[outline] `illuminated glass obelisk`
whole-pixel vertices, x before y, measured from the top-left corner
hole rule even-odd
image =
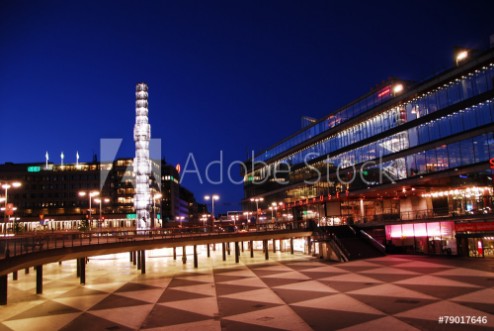
[[[149,183],[151,171],[150,155],[149,151],[150,135],[150,125],[148,121],[148,86],[144,83],[138,83],[136,86],[136,120],[134,128],[134,137],[136,152],[134,161],[135,191],[134,204],[136,212],[136,226],[138,230],[150,229],[150,214],[149,210],[150,198],[150,187]]]

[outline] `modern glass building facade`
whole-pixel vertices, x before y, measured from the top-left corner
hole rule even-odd
[[[493,179],[490,160],[494,158],[494,48],[485,52],[472,55],[452,68],[420,83],[393,80],[330,114],[246,161],[246,170],[244,174],[245,210],[253,210],[253,200],[263,201],[257,212],[271,219],[270,205],[277,210],[275,220],[311,218],[324,225],[352,223],[415,222],[441,217],[450,219],[491,215]]]

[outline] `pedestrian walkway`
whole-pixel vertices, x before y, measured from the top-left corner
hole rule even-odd
[[[0,330],[150,330],[394,330],[486,330],[494,328],[494,262],[486,259],[473,260],[403,256],[392,256],[342,263],[329,263],[303,255],[284,253],[271,254],[268,263],[259,251],[252,260],[247,252],[242,253],[241,263],[235,265],[233,255],[224,263],[218,250],[211,258],[201,257],[200,268],[194,269],[190,258],[185,266],[180,259],[173,260],[168,250],[147,251],[147,273],[143,275],[130,263],[128,254],[113,255],[91,258],[87,266],[86,286],[80,286],[75,273],[75,261],[45,265],[44,274],[44,295],[35,295],[35,273],[19,272],[18,281],[9,281],[8,305],[0,308]],[[487,324],[469,324],[439,324],[440,316],[486,316]]]

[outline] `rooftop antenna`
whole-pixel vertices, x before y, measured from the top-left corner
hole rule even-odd
[[[79,168],[79,161],[78,163],[79,159],[79,155],[77,150],[76,152],[76,168]]]
[[[46,151],[45,156],[45,161],[46,159],[45,164],[45,169],[48,169],[48,165],[49,157],[48,151]]]
[[[62,150],[60,157],[61,157],[61,167],[65,166],[64,165],[64,154]]]

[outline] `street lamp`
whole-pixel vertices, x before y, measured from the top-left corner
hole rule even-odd
[[[182,221],[186,218],[183,216],[176,216],[176,220],[180,222],[180,226],[182,229]]]
[[[208,195],[204,196],[204,199],[207,200],[211,200],[212,204],[212,218],[214,222],[215,217],[214,206],[214,202],[215,200],[219,200],[219,195],[215,194],[211,195]]]
[[[9,211],[8,206],[8,189],[13,188],[17,188],[21,186],[22,184],[19,182],[13,182],[11,183],[6,183],[2,184],[1,188],[5,189],[5,198],[4,196],[5,201],[4,218],[4,222],[5,232],[6,234],[7,226],[7,214],[11,212]]]
[[[97,191],[80,191],[79,194],[79,196],[83,197],[87,195],[88,196],[89,206],[89,220],[91,223],[92,219],[92,211],[91,202],[92,198],[99,195],[100,193]]]
[[[251,198],[250,200],[251,202],[255,202],[256,204],[256,223],[258,222],[259,218],[259,211],[258,213],[259,208],[258,205],[260,201],[264,201],[264,198],[260,197],[262,198]]]
[[[154,194],[152,198],[153,202],[153,217],[151,226],[152,228],[154,227],[154,223],[156,219],[156,210],[155,201],[162,198],[162,194],[160,193],[156,193],[158,194]]]
[[[102,204],[103,202],[106,203],[110,202],[110,200],[109,198],[105,198],[101,197],[103,198],[98,198],[93,200],[97,203],[99,203],[99,219],[98,226],[101,227],[102,217]]]

